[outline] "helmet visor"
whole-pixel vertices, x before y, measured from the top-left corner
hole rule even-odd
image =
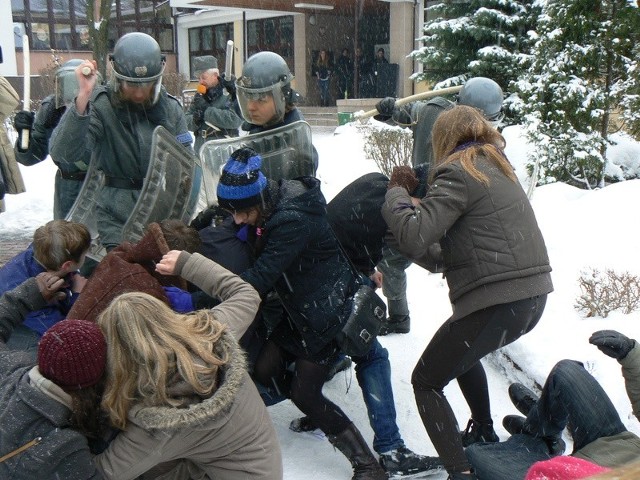
[[[281,81],[271,86],[260,88],[249,88],[241,85],[240,82],[236,82],[236,88],[238,103],[244,120],[250,123],[262,126],[269,126],[280,122],[284,117],[286,107],[286,103],[282,88],[283,85]],[[266,119],[263,112],[268,111],[268,104],[273,101],[273,115]]]
[[[56,109],[63,107],[74,101],[79,89],[78,82],[75,73],[75,69],[62,70],[56,73],[55,78],[55,99]]]

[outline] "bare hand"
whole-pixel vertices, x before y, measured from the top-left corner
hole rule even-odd
[[[35,277],[38,288],[45,301],[50,302],[58,300],[61,301],[66,298],[66,293],[58,290],[64,287],[65,282],[64,279],[50,272],[42,272]]]
[[[165,254],[159,263],[156,264],[156,271],[161,274],[166,275],[175,275],[175,269],[177,261],[181,251],[176,250],[172,250]]]
[[[93,60],[86,60],[75,68],[75,73],[79,86],[79,90],[76,99],[76,108],[79,114],[83,115],[85,112],[92,92],[97,82],[98,77],[97,74],[97,62]]]
[[[382,286],[383,275],[380,271],[376,271],[369,277],[375,284],[377,288],[381,288]]]
[[[71,290],[76,293],[82,292],[84,288],[88,281],[86,278],[78,273],[74,273],[70,275],[71,285]]]

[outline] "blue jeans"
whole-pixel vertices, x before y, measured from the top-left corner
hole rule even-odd
[[[562,360],[556,364],[548,376],[539,400],[527,416],[526,425],[533,434],[541,436],[555,436],[560,434],[567,426],[574,442],[574,452],[599,438],[615,435],[626,431],[617,411],[606,393],[597,381],[586,371],[581,363],[573,360]]]
[[[374,432],[373,449],[378,453],[383,453],[404,446],[396,421],[396,412],[391,381],[391,371],[388,352],[376,339],[367,355],[351,358],[355,364],[356,377],[361,388],[368,413],[370,424]]]

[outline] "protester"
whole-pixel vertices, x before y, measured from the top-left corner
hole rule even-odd
[[[412,166],[420,170],[419,179],[424,182],[433,164],[433,145],[432,130],[435,122],[441,113],[453,107],[456,104],[443,97],[436,97],[428,100],[412,102],[396,108],[396,98],[386,97],[376,104],[376,108],[380,114],[375,117],[379,121],[411,128],[413,136],[412,159]],[[405,270],[412,264],[408,259],[392,248],[385,246],[382,259],[378,266],[383,275],[382,289],[388,305],[388,319],[381,332],[381,336],[391,333],[408,333],[410,329],[410,313],[407,300],[407,280]],[[458,97],[457,104],[466,105],[479,109],[492,124],[497,125],[502,117],[503,92],[499,85],[492,80],[484,77],[477,77],[468,80],[464,85]],[[421,198],[427,192],[420,189],[420,192],[410,193]]]
[[[25,192],[25,186],[22,178],[8,134],[5,124],[5,120],[10,116],[20,103],[18,94],[5,77],[0,76],[0,214],[5,210],[4,198],[5,194],[17,194]]]
[[[97,319],[108,343],[107,377],[102,406],[108,412],[111,423],[122,431],[96,460],[101,472],[106,478],[122,480],[132,479],[168,461],[172,469],[162,478],[211,478],[231,480],[259,479],[272,480],[282,479],[282,459],[277,437],[265,406],[247,373],[244,356],[235,339],[239,338],[253,319],[261,299],[252,287],[230,272],[198,254],[170,250],[157,265],[157,271],[166,276],[179,274],[213,296],[220,297],[222,303],[210,310],[202,310],[186,315],[176,313],[158,299],[143,293],[126,293],[113,300]]]
[[[442,113],[436,122],[433,133],[435,160],[431,185],[426,196],[415,206],[409,194],[419,183],[411,167],[394,167],[382,212],[400,252],[431,271],[443,270],[448,283],[453,314],[436,332],[415,367],[412,378],[418,409],[428,434],[452,480],[472,478],[454,413],[442,390],[453,378],[457,380],[471,410],[471,418],[467,431],[467,445],[479,440],[498,441],[493,429],[486,376],[480,360],[487,354],[515,340],[532,329],[541,317],[548,293],[553,290],[547,251],[531,206],[504,153],[504,139],[475,108],[460,105]]]
[[[64,297],[51,304],[47,304],[40,309],[30,312],[23,324],[17,326],[7,343],[9,348],[29,351],[35,355],[39,339],[51,326],[64,319],[86,284],[86,279],[77,272],[83,264],[91,242],[89,231],[83,224],[62,220],[53,220],[35,230],[32,243],[23,251],[14,257],[0,268],[0,294],[13,289],[29,278],[46,271],[64,279]]]
[[[242,120],[233,107],[236,93],[234,83],[235,79],[225,79],[219,72],[217,60],[213,55],[194,57],[194,65],[195,75],[199,78],[198,90],[195,94],[186,115],[187,125],[194,134],[195,140],[194,148],[197,154],[205,141],[238,136]]]
[[[107,349],[104,337],[96,324],[82,320],[62,320],[49,329],[38,344],[37,365],[28,353],[8,350],[4,344],[14,328],[22,322],[28,312],[45,308],[49,302],[57,300],[65,280],[49,272],[43,272],[27,279],[15,288],[4,293],[0,299],[0,425],[0,478],[16,480],[51,479],[95,480],[103,478],[93,463],[87,438],[95,438],[101,435],[99,405]]]
[[[180,103],[174,98],[168,95],[162,84],[165,60],[156,41],[148,35],[140,32],[133,32],[125,35],[116,42],[111,59],[111,78],[106,86],[97,86],[97,63],[87,60],[75,68],[80,89],[74,103],[67,110],[51,137],[50,148],[51,156],[62,165],[72,165],[78,162],[97,162],[97,166],[104,174],[104,185],[98,195],[95,213],[101,245],[109,251],[122,242],[122,231],[139,197],[150,160],[153,133],[156,127],[162,126],[187,148],[191,149],[192,138],[187,128],[185,116]]]

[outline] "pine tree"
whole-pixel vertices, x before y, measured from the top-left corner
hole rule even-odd
[[[424,71],[413,76],[416,80],[424,80],[442,86],[462,84],[468,77],[485,76],[494,80],[506,91],[510,90],[512,82],[520,77],[526,69],[529,61],[528,53],[533,45],[528,33],[535,24],[539,10],[532,0],[473,0],[469,2],[461,2],[452,0],[445,1],[427,8],[427,16],[432,19],[424,25],[424,36],[420,39],[424,46],[412,53],[413,57],[424,64]]]
[[[527,76],[518,84],[523,102],[528,137],[536,147],[531,162],[541,168],[539,183],[563,181],[587,188],[604,185],[605,157],[613,110],[619,106],[624,95],[625,83],[628,79],[631,53],[638,36],[638,10],[625,0],[550,0],[545,7],[538,26],[539,40],[534,51],[534,60]]]

